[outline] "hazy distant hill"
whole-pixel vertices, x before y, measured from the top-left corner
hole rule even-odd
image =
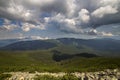
[[[5,46],[13,43],[18,42],[21,40],[19,39],[6,39],[4,40],[0,40],[0,47],[4,47]]]
[[[78,53],[76,52],[75,51],[75,50],[79,52],[79,51],[81,52],[82,50],[82,52],[86,51],[84,52],[89,51],[87,52],[91,51],[93,51],[89,53],[92,53],[97,51],[104,52],[110,52],[119,54],[120,52],[120,40],[108,39],[87,39],[89,40],[82,39],[66,38],[59,38],[61,39],[57,39],[43,40],[35,40],[25,41],[21,41],[6,45],[6,46],[1,48],[1,50],[23,50],[21,51],[26,50],[43,50],[55,48],[56,50],[56,47],[58,51],[64,51],[64,53]]]
[[[52,48],[56,46],[56,44],[42,40],[33,40],[31,41],[22,41],[11,44],[10,44],[6,46],[1,48],[3,50],[33,50],[46,49]]]
[[[82,39],[66,38],[62,38],[57,40],[61,41],[60,42],[66,45],[72,45],[76,46],[80,48],[83,46],[91,47],[92,48],[96,50],[110,51],[120,51],[120,40],[108,39],[90,39],[86,40]]]

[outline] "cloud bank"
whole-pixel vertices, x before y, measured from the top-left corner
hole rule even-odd
[[[21,23],[21,24],[20,28],[24,31],[26,32],[29,31],[34,28],[35,29],[37,29],[44,30],[49,27],[54,27],[61,31],[68,33],[82,34],[97,35],[95,34],[99,35],[112,36],[112,33],[99,32],[95,31],[98,28],[104,25],[106,25],[120,23],[120,0],[0,0],[0,18],[2,18],[6,19],[10,21],[17,21]],[[13,24],[4,24],[1,28],[0,26],[0,30],[6,30],[15,29],[15,25]],[[86,31],[84,30],[88,28],[90,28],[90,31]],[[12,26],[12,27],[9,26],[13,25]]]

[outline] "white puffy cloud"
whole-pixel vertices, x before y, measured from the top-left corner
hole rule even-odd
[[[37,21],[36,17],[37,17],[34,10],[32,10],[23,4],[24,2],[24,0],[11,0],[7,1],[9,0],[4,0],[4,2],[2,1],[0,1],[2,5],[2,2],[4,6],[1,6],[0,4],[0,17],[9,19],[10,20],[20,21],[24,22],[37,23]]]
[[[22,28],[23,31],[27,32],[31,30],[31,29],[35,29],[44,30],[46,28],[42,25],[36,25],[28,23],[23,23],[21,28]]]
[[[88,23],[90,19],[89,12],[89,11],[85,9],[81,9],[81,11],[79,13],[80,20],[84,23]]]
[[[114,7],[118,8],[118,7],[120,3],[120,1],[118,0],[100,0],[100,5],[103,6],[110,5]]]
[[[114,14],[115,14],[119,11],[117,9],[110,6],[104,6],[106,7],[101,7],[96,10],[92,13],[92,17],[93,16],[97,18],[101,18],[105,16],[105,15]]]
[[[113,33],[107,32],[102,31],[100,32],[95,29],[91,29],[90,31],[85,32],[86,34],[99,36],[103,36],[110,37],[115,35],[111,34]]]
[[[33,40],[45,40],[50,39],[48,37],[44,37],[38,36],[31,36],[29,37]]]
[[[47,37],[35,36],[25,36],[22,34],[21,34],[16,38],[24,40],[46,40],[50,38]]]
[[[100,33],[104,36],[114,36],[112,33],[108,32],[109,33],[104,32]]]
[[[0,26],[0,31],[10,31],[14,30],[18,28],[18,26],[14,24],[10,24],[10,23],[7,19],[4,24],[5,25]]]
[[[7,30],[15,30],[13,29],[17,28],[17,26],[13,24],[9,25],[3,25],[3,27]]]

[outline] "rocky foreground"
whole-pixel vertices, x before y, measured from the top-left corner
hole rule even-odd
[[[112,70],[107,69],[109,70],[107,70],[96,72],[87,72],[79,73],[81,72],[70,73],[70,74],[74,75],[79,78],[81,79],[79,80],[120,80],[120,70],[116,69]],[[47,75],[55,77],[62,77],[67,74],[69,73],[63,73],[64,72],[56,73],[51,73],[47,72],[43,73],[35,72],[36,73],[22,72],[11,72],[7,73],[3,73],[6,74],[10,74],[13,76],[7,80],[35,80],[33,79],[37,76],[35,75],[39,75],[42,76]]]

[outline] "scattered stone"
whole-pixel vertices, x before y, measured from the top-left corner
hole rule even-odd
[[[120,80],[120,70],[116,69],[112,70],[106,69],[108,70],[96,72],[87,72],[83,73],[82,71],[82,73],[78,72],[71,73],[71,74],[76,76],[77,77],[81,80]],[[47,75],[55,77],[62,77],[68,73],[59,72],[61,73],[51,73],[47,72],[41,73],[36,71],[35,73],[23,72],[15,72],[3,73],[6,74],[11,74],[12,76],[12,77],[8,79],[10,80],[35,80],[33,79],[37,76],[35,75],[39,75],[42,76]]]

